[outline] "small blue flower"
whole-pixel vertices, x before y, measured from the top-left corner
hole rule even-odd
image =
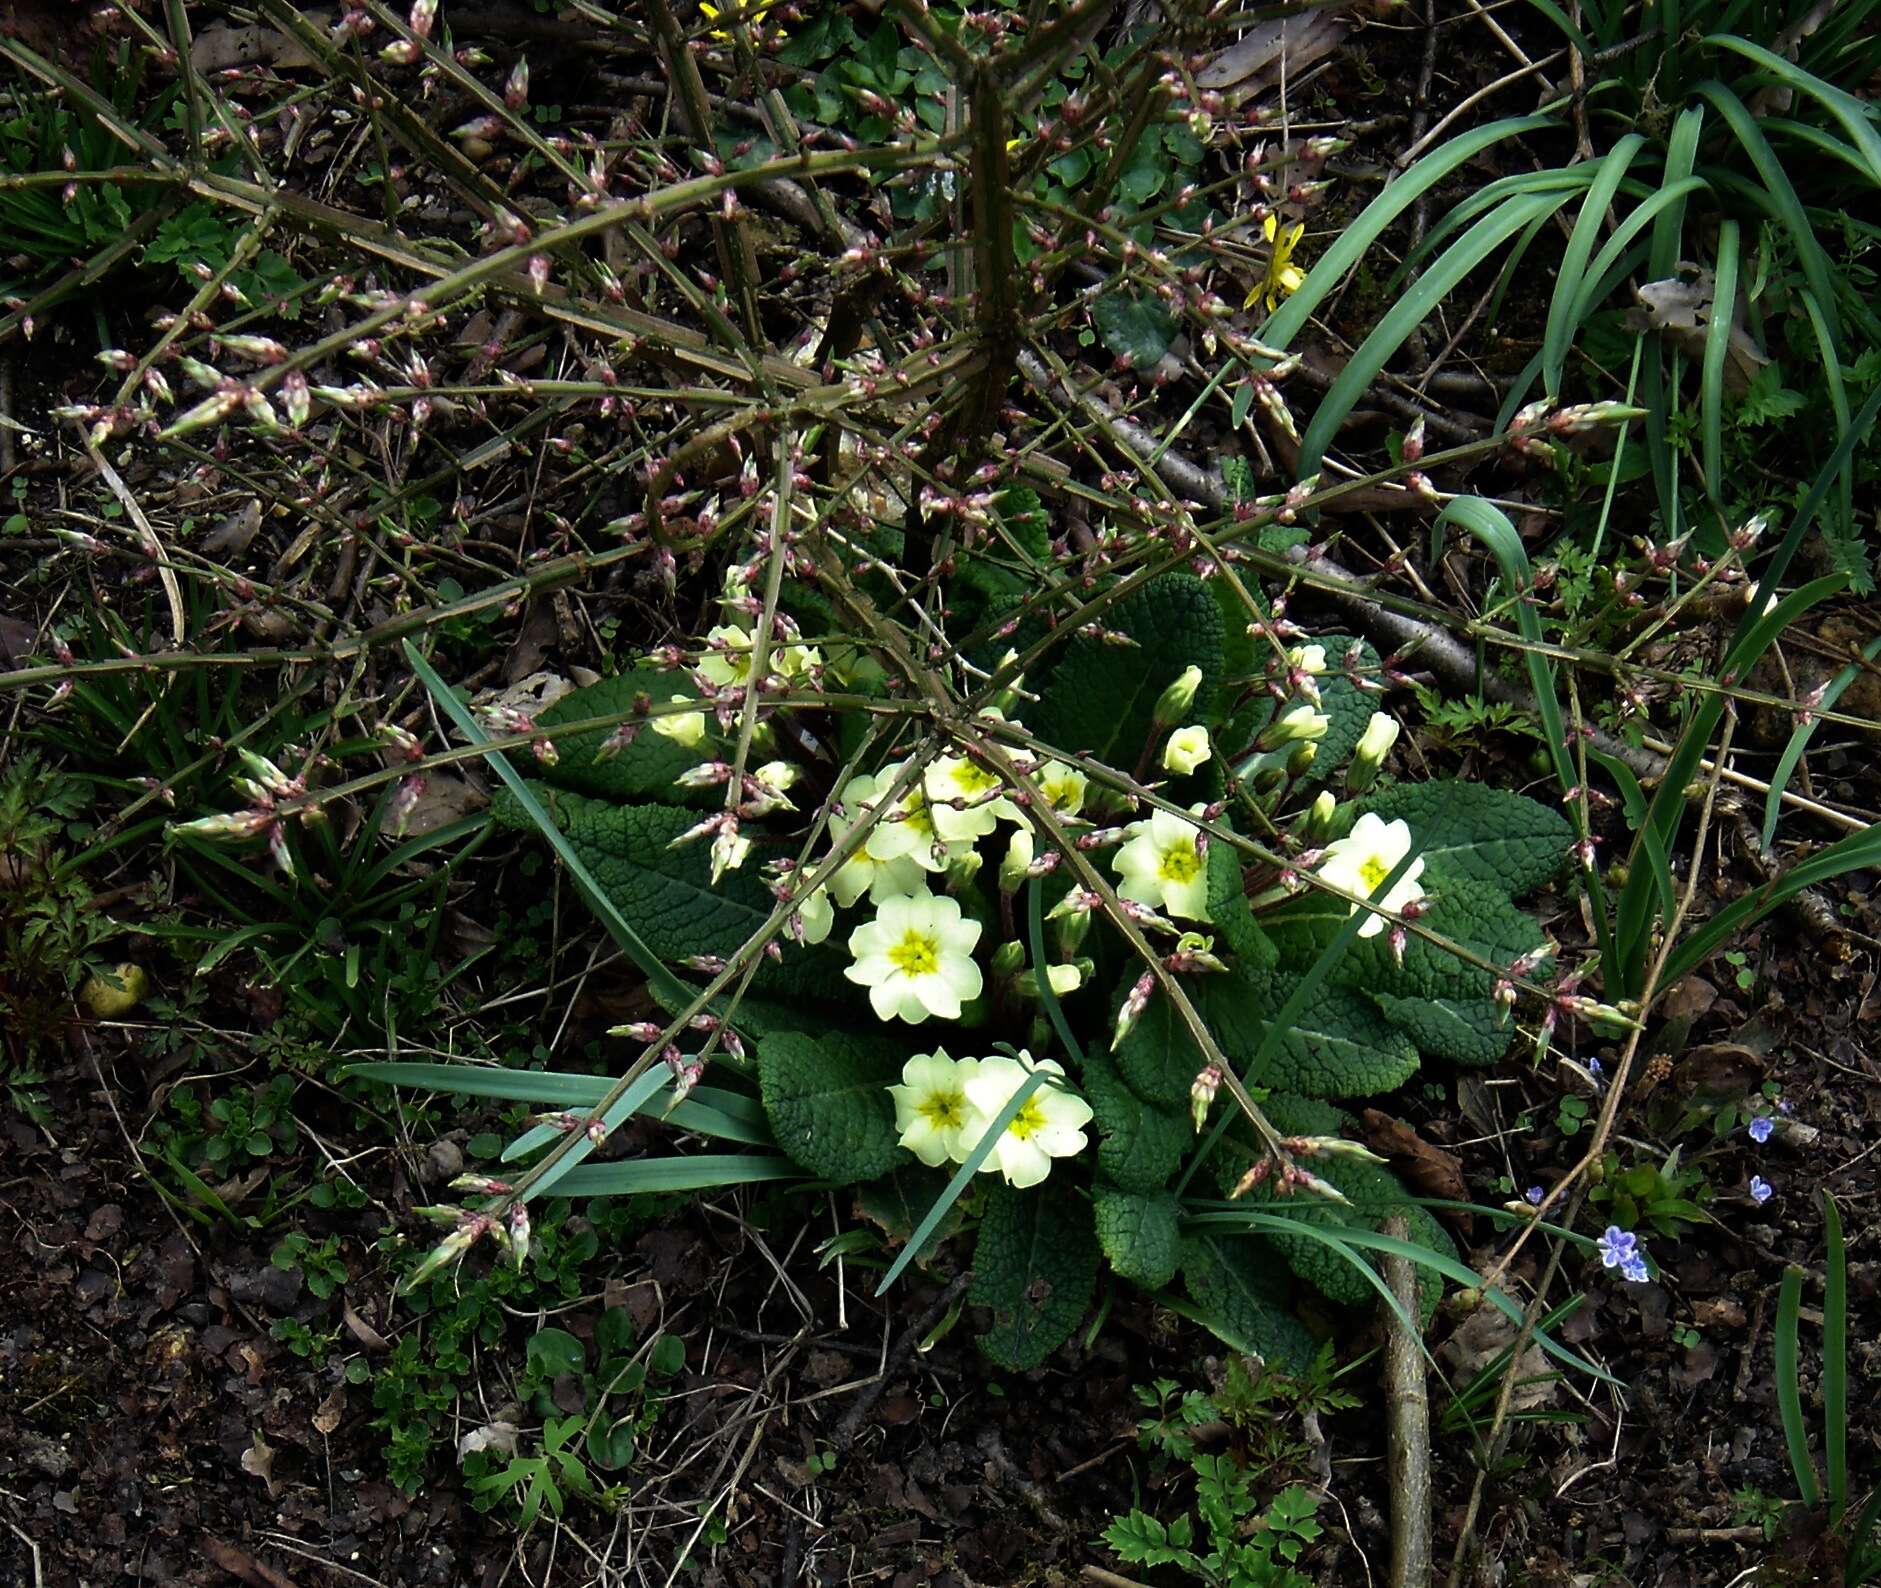
[[[1650,1278],[1650,1273],[1643,1256],[1636,1253],[1625,1259],[1621,1266],[1621,1273],[1624,1280],[1634,1283],[1647,1282]]]
[[[1754,1143],[1763,1144],[1769,1140],[1774,1130],[1774,1123],[1771,1117],[1766,1115],[1759,1115],[1751,1120],[1748,1125],[1748,1132]]]
[[[1756,1204],[1761,1205],[1769,1200],[1774,1193],[1774,1188],[1760,1176],[1753,1174],[1749,1183],[1748,1190],[1750,1196]]]
[[[1603,1067],[1598,1057],[1589,1057],[1586,1062],[1586,1068],[1590,1076],[1598,1083],[1603,1074]]]
[[[1539,1206],[1544,1198],[1544,1189],[1539,1185],[1532,1185],[1525,1193],[1526,1199],[1530,1204]]]
[[[1604,1268],[1611,1269],[1637,1260],[1637,1236],[1617,1226],[1609,1226],[1596,1243]]]
[[[1787,1098],[1779,1098],[1776,1104],[1778,1111],[1787,1116],[1791,1114],[1793,1105]]]

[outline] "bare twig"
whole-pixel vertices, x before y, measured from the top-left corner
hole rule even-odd
[[[1428,1588],[1432,1570],[1429,1407],[1423,1346],[1414,1324],[1421,1308],[1416,1264],[1399,1253],[1387,1253],[1382,1261],[1385,1280],[1403,1312],[1387,1314],[1384,1360],[1388,1424],[1388,1460],[1393,1522],[1389,1581],[1393,1588]],[[1395,1213],[1384,1225],[1384,1234],[1401,1241],[1411,1238],[1405,1216]]]

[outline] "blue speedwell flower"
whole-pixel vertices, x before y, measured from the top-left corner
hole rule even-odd
[[[1760,1176],[1753,1174],[1750,1180],[1748,1188],[1749,1195],[1756,1204],[1761,1205],[1769,1200],[1774,1193],[1774,1188]]]
[[[1544,1198],[1544,1189],[1539,1185],[1533,1185],[1526,1191],[1526,1199],[1530,1204],[1539,1206]]]
[[[1754,1142],[1762,1144],[1768,1141],[1774,1130],[1774,1121],[1770,1116],[1761,1115],[1752,1119],[1748,1125],[1748,1133]]]
[[[1643,1256],[1636,1253],[1625,1260],[1621,1266],[1621,1273],[1624,1280],[1635,1283],[1642,1283],[1649,1280],[1650,1273]]]
[[[1636,1235],[1617,1226],[1609,1226],[1597,1243],[1603,1266],[1609,1270],[1637,1260],[1638,1252]]]

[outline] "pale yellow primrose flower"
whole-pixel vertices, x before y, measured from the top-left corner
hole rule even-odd
[[[1193,725],[1175,730],[1165,744],[1161,758],[1164,769],[1182,775],[1190,774],[1210,759],[1212,753],[1206,726]]]
[[[1034,1090],[992,1148],[982,1166],[982,1172],[1000,1172],[1008,1184],[1020,1190],[1038,1184],[1049,1174],[1052,1158],[1074,1156],[1088,1144],[1083,1127],[1094,1117],[1092,1107],[1077,1093],[1048,1081]],[[1027,1050],[1021,1050],[1019,1060],[999,1055],[982,1059],[966,1089],[968,1100],[988,1124],[996,1118],[1034,1069],[1062,1078],[1064,1071],[1055,1060],[1034,1064]]]
[[[982,932],[980,922],[964,919],[957,899],[924,892],[882,901],[875,919],[856,928],[847,942],[854,961],[845,971],[846,978],[868,988],[872,1009],[881,1020],[901,1019],[916,1025],[932,1015],[948,1020],[959,1019],[963,1003],[979,996],[983,985],[982,972],[970,956]]]
[[[894,1101],[899,1143],[929,1168],[963,1160],[989,1122],[968,1100],[967,1085],[976,1076],[981,1062],[974,1059],[953,1059],[939,1046],[932,1054],[912,1056],[903,1067],[902,1082],[888,1087]]]
[[[1350,893],[1367,898],[1390,874],[1412,848],[1412,831],[1402,819],[1386,822],[1369,811],[1358,818],[1350,835],[1329,845],[1316,875]],[[1405,906],[1425,896],[1418,882],[1426,863],[1420,856],[1379,902],[1385,909],[1401,913]],[[1369,909],[1357,935],[1364,938],[1376,936],[1387,924],[1384,917]]]
[[[750,676],[753,639],[748,631],[738,625],[717,625],[706,636],[707,649],[696,664],[697,672],[719,687],[745,684]],[[772,647],[769,659],[771,670],[787,679],[801,678],[822,662],[817,648],[795,645]]]
[[[886,811],[870,833],[865,846],[869,856],[880,863],[905,857],[925,871],[937,873],[946,869],[947,855],[924,791],[919,784],[906,790],[892,811]],[[899,775],[906,762],[900,762],[886,768],[878,775],[880,788],[885,791]]]
[[[1080,770],[1063,761],[1049,761],[1035,776],[1037,787],[1055,814],[1063,816],[1077,816],[1081,811],[1088,788],[1088,779]]]
[[[648,719],[648,726],[654,731],[688,748],[695,748],[703,741],[706,731],[705,715],[701,710],[674,714],[666,714]],[[682,694],[674,694],[669,697],[669,703],[684,703],[693,698]]]
[[[1290,649],[1287,653],[1289,665],[1314,676],[1322,675],[1327,668],[1325,648],[1316,643]]]
[[[1168,915],[1203,921],[1211,920],[1207,907],[1207,864],[1197,848],[1198,828],[1180,816],[1158,809],[1147,819],[1127,828],[1127,839],[1110,862],[1122,880],[1117,889],[1120,898],[1158,908]]]
[[[834,924],[834,908],[826,885],[817,888],[797,904],[797,919],[802,932],[802,941],[805,946],[813,946],[826,940]]]
[[[880,861],[864,847],[856,849],[830,879],[829,887],[844,908],[852,906],[866,891],[872,904],[880,904],[884,899],[914,893],[925,887],[925,869],[906,854]],[[832,839],[839,842],[863,815],[877,804],[882,794],[892,783],[895,773],[855,776],[844,787],[839,798],[847,813],[832,811],[829,824]]]
[[[970,843],[993,832],[1000,819],[1018,821],[1018,810],[1000,792],[1004,785],[998,775],[967,756],[940,756],[925,771],[924,784],[933,830],[945,844]],[[960,809],[947,802],[955,800],[964,802]]]

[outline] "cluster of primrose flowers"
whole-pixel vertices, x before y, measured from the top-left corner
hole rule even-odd
[[[802,945],[819,945],[836,933],[838,911],[868,910],[842,937],[851,960],[845,971],[883,1022],[958,1021],[987,990],[981,955],[990,912],[976,906],[974,881],[994,852],[1002,919],[1011,927],[1009,900],[1027,880],[1053,872],[1062,858],[1042,835],[1046,826],[1071,834],[1080,851],[1106,850],[1116,894],[1140,927],[1176,938],[1183,968],[1212,968],[1211,943],[1192,928],[1209,923],[1206,822],[1222,807],[1155,808],[1139,819],[1104,827],[1106,816],[1127,813],[1122,796],[1097,787],[1074,761],[1024,745],[1024,723],[1010,713],[1024,694],[1017,679],[977,714],[975,725],[998,739],[1023,790],[965,747],[922,762],[906,757],[849,777],[833,792],[828,821],[829,850],[807,870],[829,874],[806,892],[794,862],[772,862],[767,871],[777,896],[793,905],[786,936]],[[689,669],[698,696],[674,694],[648,725],[663,735],[695,749],[705,743],[710,712],[728,735],[749,689],[763,697],[821,688],[826,663],[780,613],[762,677],[753,679],[751,631],[733,622],[713,627]],[[1292,693],[1251,745],[1231,756],[1233,780],[1267,791],[1306,773],[1330,724],[1313,681],[1328,669],[1323,646],[1302,644],[1286,654]],[[1307,868],[1354,898],[1369,898],[1412,850],[1409,826],[1366,813],[1345,838],[1302,852],[1279,880],[1291,892]],[[749,859],[748,818],[794,808],[787,793],[801,774],[789,761],[773,759],[744,774],[724,810],[704,819],[675,842],[711,837],[713,879]],[[1076,956],[1099,896],[1075,887],[1054,907],[1056,962],[1027,968],[1022,944],[1005,940],[986,959],[1021,997],[1036,997],[1041,980],[1060,998],[1076,991],[1091,973],[1091,961]],[[1203,675],[1192,666],[1163,691],[1137,769],[1187,777],[1221,752],[1204,724],[1187,721]],[[1355,792],[1369,785],[1399,732],[1394,718],[1375,713],[1354,752],[1346,783]],[[1379,902],[1394,913],[1415,912],[1423,893],[1416,859]],[[753,611],[748,569],[732,569],[721,600],[738,615]],[[681,777],[688,787],[732,783],[734,768],[710,759]],[[1328,791],[1308,811],[1302,831],[1323,836],[1336,807]],[[1360,932],[1369,938],[1386,929],[1385,918],[1369,911]],[[1119,1037],[1150,993],[1118,1012]],[[761,720],[757,744],[775,745]]]
[[[938,1046],[933,1053],[912,1056],[903,1068],[901,1083],[888,1087],[895,1105],[899,1143],[929,1168],[964,1161],[1033,1072],[1043,1072],[1044,1079],[1025,1100],[982,1160],[980,1173],[999,1172],[1009,1185],[1023,1189],[1040,1183],[1049,1172],[1052,1159],[1077,1155],[1087,1144],[1084,1128],[1093,1117],[1092,1107],[1067,1084],[1062,1067],[1055,1061],[1034,1062],[1028,1050],[1018,1049],[1016,1056],[954,1059]]]

